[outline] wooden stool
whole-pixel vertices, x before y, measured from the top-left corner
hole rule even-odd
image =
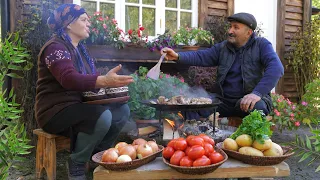
[[[50,180],[55,180],[56,178],[56,153],[61,150],[70,148],[70,139],[66,137],[52,134],[44,132],[42,129],[37,129],[33,130],[33,134],[36,134],[38,137],[37,143],[36,160],[36,177],[37,179],[41,179],[43,175],[42,170],[45,169],[47,175],[47,179]]]

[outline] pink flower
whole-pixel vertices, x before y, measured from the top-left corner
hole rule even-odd
[[[294,104],[291,108],[292,108],[293,111],[294,109],[295,111],[296,107]]]
[[[171,76],[167,74],[166,73],[166,78],[169,78]]]
[[[277,99],[277,102],[282,102],[282,100],[281,99]]]
[[[117,24],[117,20],[116,19],[112,19],[113,24]]]
[[[290,105],[293,103],[288,99],[287,98],[287,103]]]
[[[183,84],[184,83],[184,79],[182,78],[180,78],[180,80]]]
[[[96,12],[95,11],[94,16],[96,16],[100,15],[100,12]]]
[[[280,112],[276,112],[276,116],[280,116],[282,114]]]
[[[103,28],[106,29],[107,29],[107,25],[105,24],[103,24]]]
[[[98,17],[100,18],[97,20],[102,21],[104,20],[103,17]]]
[[[109,17],[107,15],[106,18],[107,22],[109,19]]]
[[[291,112],[290,117],[294,117],[294,114],[292,113]]]
[[[295,121],[295,126],[298,127],[300,126],[300,122],[298,120],[296,123]]]
[[[274,113],[280,112],[276,109],[274,109]]]
[[[307,102],[303,101],[300,103],[304,106],[307,106],[309,104]]]
[[[290,120],[293,121],[294,121],[294,117],[290,117]]]

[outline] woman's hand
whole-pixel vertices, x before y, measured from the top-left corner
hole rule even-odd
[[[178,60],[179,55],[173,50],[169,48],[166,47],[161,50],[161,55],[165,53],[167,53],[165,57],[166,60]]]
[[[102,76],[99,76],[97,80],[97,87],[95,88],[110,87],[108,88],[120,87],[125,86],[133,82],[134,82],[133,78],[132,76],[124,75],[118,75],[117,73],[122,67],[121,63],[120,65],[117,66],[109,71],[106,75]],[[101,86],[103,87],[100,87]]]

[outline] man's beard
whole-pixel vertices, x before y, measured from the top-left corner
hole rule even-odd
[[[235,35],[230,33],[229,35],[228,33],[228,36],[227,41],[232,44],[235,44],[236,42],[235,36],[236,37]]]

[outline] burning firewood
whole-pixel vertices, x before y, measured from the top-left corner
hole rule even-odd
[[[191,98],[183,96],[173,96],[172,98],[168,99],[167,98],[163,96],[159,96],[157,100],[157,102],[151,101],[149,102],[151,103],[156,104],[176,105],[184,105],[201,104],[211,104],[212,102],[213,101],[209,98],[201,97],[195,98]]]

